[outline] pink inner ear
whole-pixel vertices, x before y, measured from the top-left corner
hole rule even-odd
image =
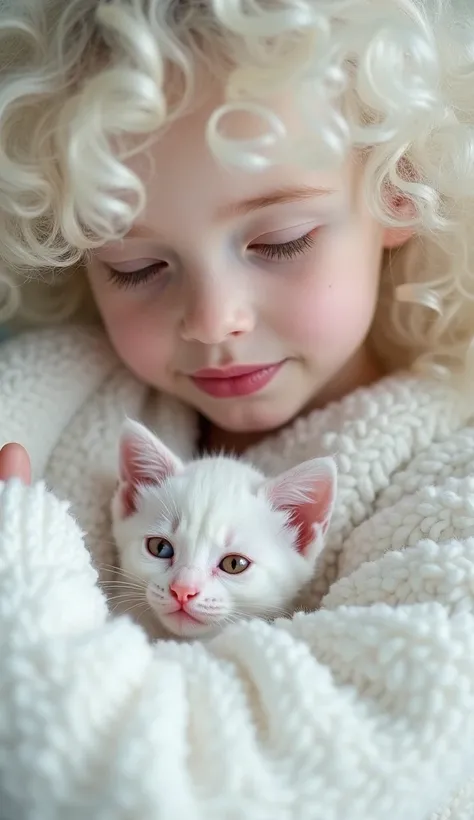
[[[169,476],[176,472],[176,468],[170,455],[166,452],[161,452],[147,442],[136,438],[126,437],[122,440],[120,456],[120,473],[122,480],[134,484],[161,484]]]
[[[273,505],[287,514],[290,525],[296,529],[298,533],[296,543],[297,550],[304,555],[315,538],[318,530],[321,535],[325,535],[330,523],[336,492],[336,472],[334,463],[329,459],[315,459],[304,463],[286,472],[266,485],[267,496]]]
[[[133,514],[136,510],[136,497],[138,487],[145,485],[161,485],[166,478],[177,473],[182,465],[179,461],[164,444],[143,426],[135,422],[129,421],[124,427],[120,443],[119,473],[122,484],[121,495],[124,517]]]
[[[309,516],[305,516],[303,508],[282,508],[288,515],[288,523],[297,530],[296,544],[296,550],[304,555],[315,537],[313,524],[310,520]]]

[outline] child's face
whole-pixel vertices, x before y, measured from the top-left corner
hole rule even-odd
[[[144,156],[134,161],[134,168],[146,175],[148,200],[146,211],[124,242],[102,248],[89,268],[91,286],[106,327],[119,356],[140,379],[189,403],[219,427],[233,431],[263,431],[280,427],[323,395],[337,396],[358,385],[370,360],[364,346],[376,305],[384,233],[365,207],[354,165],[339,172],[312,172],[286,164],[256,174],[219,167],[205,143],[205,125],[214,103],[173,125],[152,150],[153,167]],[[249,378],[199,380],[194,374],[205,368],[236,366],[271,366]],[[293,128],[289,107],[282,104],[279,112]],[[243,117],[238,122],[241,137],[247,127]]]

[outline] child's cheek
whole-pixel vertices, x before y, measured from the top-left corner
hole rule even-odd
[[[170,362],[170,342],[169,335],[165,331],[165,325],[159,321],[149,322],[141,313],[132,311],[125,311],[109,316],[106,322],[109,335],[117,353],[130,370],[141,380],[154,386],[166,388],[168,378]]]
[[[302,287],[297,296],[288,307],[286,318],[287,337],[297,344],[302,351],[318,349],[330,356],[333,350],[346,348],[352,344],[357,345],[362,341],[370,327],[375,309],[377,292],[376,287],[355,287],[348,283],[348,277],[344,276],[339,277],[335,276],[333,280],[322,284],[318,287]]]

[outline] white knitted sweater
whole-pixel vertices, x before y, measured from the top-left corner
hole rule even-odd
[[[474,486],[474,430],[468,427],[461,399],[446,387],[403,375],[391,377],[311,416],[253,449],[248,456],[269,475],[314,455],[336,454],[339,471],[339,494],[328,545],[316,579],[305,595],[304,607],[320,609],[269,625],[260,621],[236,624],[208,643],[149,642],[143,629],[124,616],[110,617],[90,561],[89,547],[96,566],[114,562],[107,511],[113,486],[118,431],[125,412],[150,424],[185,456],[192,451],[195,434],[193,413],[168,400],[154,398],[121,367],[98,330],[68,329],[26,335],[0,347],[0,444],[12,439],[23,442],[32,456],[36,478],[44,477],[55,496],[40,482],[27,489],[14,481],[0,486],[0,820],[374,820],[473,820],[474,810]]]

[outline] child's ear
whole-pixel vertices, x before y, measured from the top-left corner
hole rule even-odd
[[[403,224],[399,226],[386,227],[383,232],[383,245],[386,250],[395,249],[403,245],[414,235],[416,228],[414,222],[416,218],[416,209],[414,204],[410,198],[405,196],[399,192],[392,191],[387,194],[386,200],[390,211],[394,217],[403,223],[410,222],[408,226]]]
[[[337,473],[335,461],[331,458],[317,458],[305,462],[264,483],[263,492],[274,508],[284,511],[288,514],[289,524],[298,530],[296,546],[299,552],[310,560],[315,560],[323,545],[322,540],[328,529],[333,511],[337,487]]]
[[[167,478],[180,472],[183,467],[182,462],[164,445],[162,441],[141,424],[127,418],[122,428],[119,449],[119,475],[122,486],[122,500],[124,508],[124,514],[130,514],[135,511],[135,502],[136,492],[139,487],[145,485],[161,485]]]

